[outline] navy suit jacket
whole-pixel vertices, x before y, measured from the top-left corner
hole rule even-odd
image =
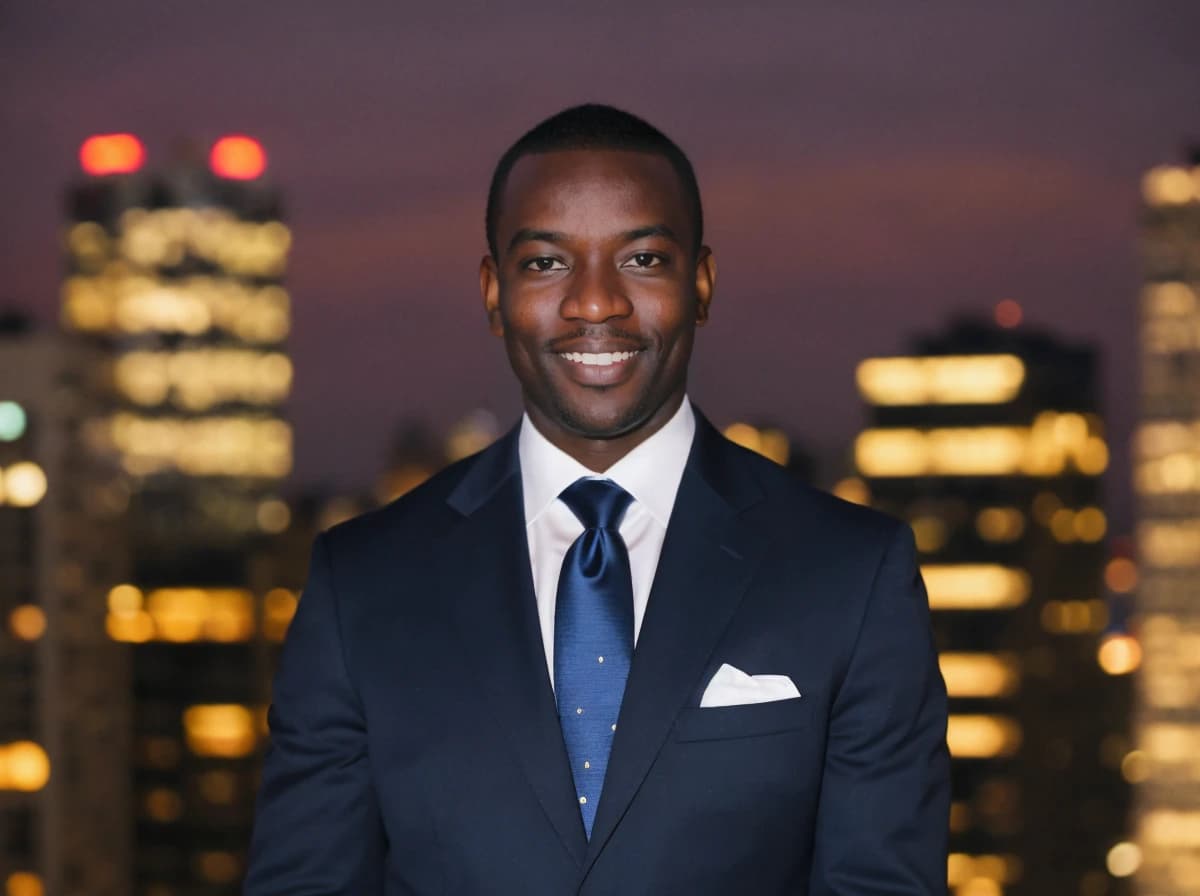
[[[391,504],[326,531],[314,543],[308,580],[283,648],[269,715],[270,730],[245,889],[250,896],[511,894],[515,896],[765,894],[945,894],[949,785],[945,696],[910,529],[895,519],[809,488],[771,462],[730,443],[698,414],[697,431],[675,504],[631,667],[592,838],[584,835],[537,620],[525,531],[516,430]],[[802,697],[753,705],[699,708],[706,684],[723,662],[750,674],[787,674]]]

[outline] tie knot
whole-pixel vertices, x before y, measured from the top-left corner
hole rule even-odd
[[[617,531],[624,514],[634,499],[631,495],[610,479],[580,478],[565,489],[559,497],[575,515],[586,529],[607,529]]]

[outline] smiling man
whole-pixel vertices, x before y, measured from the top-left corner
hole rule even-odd
[[[610,106],[571,107],[537,126],[504,153],[491,180],[480,282],[490,327],[503,340],[523,398],[525,417],[505,437],[395,502],[321,534],[314,543],[309,579],[286,641],[269,714],[271,733],[246,884],[247,894],[510,894],[514,896],[716,894],[944,894],[949,790],[945,696],[910,530],[899,521],[807,488],[777,466],[726,441],[688,401],[686,379],[696,328],[708,321],[716,273],[692,166],[678,147],[648,123]]]

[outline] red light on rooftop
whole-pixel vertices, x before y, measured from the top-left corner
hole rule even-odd
[[[218,176],[239,180],[250,180],[259,177],[266,168],[266,155],[261,145],[251,138],[243,136],[228,136],[218,140],[212,149],[210,157],[211,168]]]
[[[134,135],[123,133],[98,135],[87,138],[80,147],[79,158],[83,170],[90,175],[99,176],[132,172],[138,170],[144,162],[145,154],[142,144]]]
[[[998,325],[1005,328],[1014,328],[1020,324],[1023,318],[1023,311],[1019,303],[1010,299],[1004,299],[997,304],[994,311],[995,320]]]

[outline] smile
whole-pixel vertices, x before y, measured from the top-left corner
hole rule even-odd
[[[626,361],[634,357],[639,351],[590,353],[584,352],[573,352],[559,353],[560,357],[581,365],[605,367]]]

